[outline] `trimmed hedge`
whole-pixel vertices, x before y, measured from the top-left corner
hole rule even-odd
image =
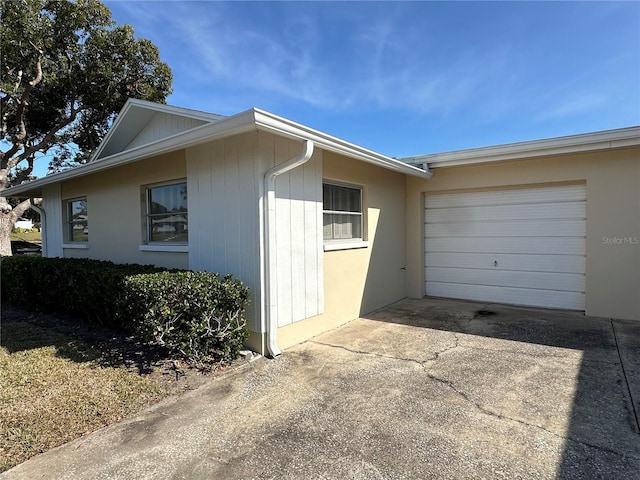
[[[123,265],[89,259],[49,258],[30,256],[2,257],[0,268],[2,300],[33,310],[71,314],[89,321],[123,329],[146,341],[158,343],[181,355],[188,360],[203,365],[216,361],[230,361],[237,357],[248,334],[244,312],[249,299],[249,290],[241,281],[228,276],[220,278],[218,274],[199,272],[168,270],[146,265]]]

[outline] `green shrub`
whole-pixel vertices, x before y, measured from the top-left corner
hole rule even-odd
[[[122,291],[124,280],[127,276],[145,273],[164,271],[153,266],[129,264],[119,265],[111,262],[86,259],[60,258],[47,258],[32,256],[15,256],[2,258],[1,271],[3,300],[29,309],[52,313],[66,313],[78,316],[89,321],[113,327],[122,328],[131,331],[128,325],[124,325],[117,301]]]
[[[86,259],[52,258],[23,256],[2,258],[0,290],[2,300],[34,310],[72,314],[89,321],[121,328],[145,340],[158,343],[202,366],[216,360],[230,361],[236,357],[248,335],[244,310],[249,298],[249,290],[242,282],[229,276],[220,279],[218,274],[184,271],[172,271],[144,265],[120,265],[109,262]]]
[[[232,359],[237,357],[248,334],[244,314],[244,310],[249,298],[249,289],[240,282],[227,275],[221,281],[216,273],[188,272],[166,272],[128,277],[125,282],[123,301],[131,318],[138,318],[138,330],[145,340],[154,342],[167,347],[200,364],[205,364],[215,358]]]

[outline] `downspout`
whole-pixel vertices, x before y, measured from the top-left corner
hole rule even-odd
[[[42,244],[41,247],[41,253],[43,257],[47,257],[47,242],[46,217],[46,213],[43,207],[37,206],[34,202],[32,197],[30,200],[30,208],[37,212],[40,216],[41,224],[41,240]]]
[[[278,176],[306,163],[312,156],[315,144],[310,140],[304,140],[301,153],[294,157],[269,169],[264,176],[264,190],[265,194],[264,213],[264,241],[263,296],[267,340],[267,349],[273,358],[281,354],[276,341],[276,334],[278,326],[277,309],[277,291],[275,287],[277,279],[276,250],[276,232],[275,223],[276,219],[275,196],[275,183]]]

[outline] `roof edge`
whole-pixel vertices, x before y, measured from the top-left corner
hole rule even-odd
[[[349,156],[361,161],[373,164],[393,171],[426,179],[430,178],[431,174],[422,169],[399,160],[381,154],[330,135],[268,112],[260,109],[254,108],[256,126],[260,129],[291,138],[302,140],[311,140],[317,145],[324,149]]]
[[[309,139],[322,148],[349,156],[358,160],[368,162],[393,171],[426,179],[430,178],[431,174],[419,168],[372,151],[259,109],[253,108],[244,112],[167,137],[161,140],[118,153],[78,167],[5,189],[0,194],[4,196],[40,196],[44,186],[68,180],[141,160],[153,156],[167,153],[217,139],[223,138],[254,130],[262,130],[298,140]]]
[[[253,111],[249,110],[213,123],[205,124],[187,131],[178,133],[155,142],[147,144],[106,157],[94,162],[89,162],[84,165],[18,185],[0,191],[0,196],[17,196],[22,194],[26,196],[39,196],[43,186],[64,181],[142,160],[146,158],[171,152],[209,141],[234,135],[255,129]]]
[[[428,164],[430,168],[437,168],[451,166],[457,166],[511,160],[518,160],[544,156],[585,152],[627,147],[640,145],[640,126],[632,126],[623,128],[559,137],[469,149],[407,157],[400,159],[410,164]]]
[[[210,113],[164,104],[133,98],[128,98],[107,133],[91,156],[89,162],[96,161],[111,138],[118,129],[119,126],[125,118],[128,111],[135,107],[142,108],[160,113],[166,113],[208,122],[214,122],[222,120],[227,117],[217,114]]]

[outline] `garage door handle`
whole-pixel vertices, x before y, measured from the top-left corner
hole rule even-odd
[[[494,262],[494,267],[497,267],[498,265],[498,263],[496,259]]]

